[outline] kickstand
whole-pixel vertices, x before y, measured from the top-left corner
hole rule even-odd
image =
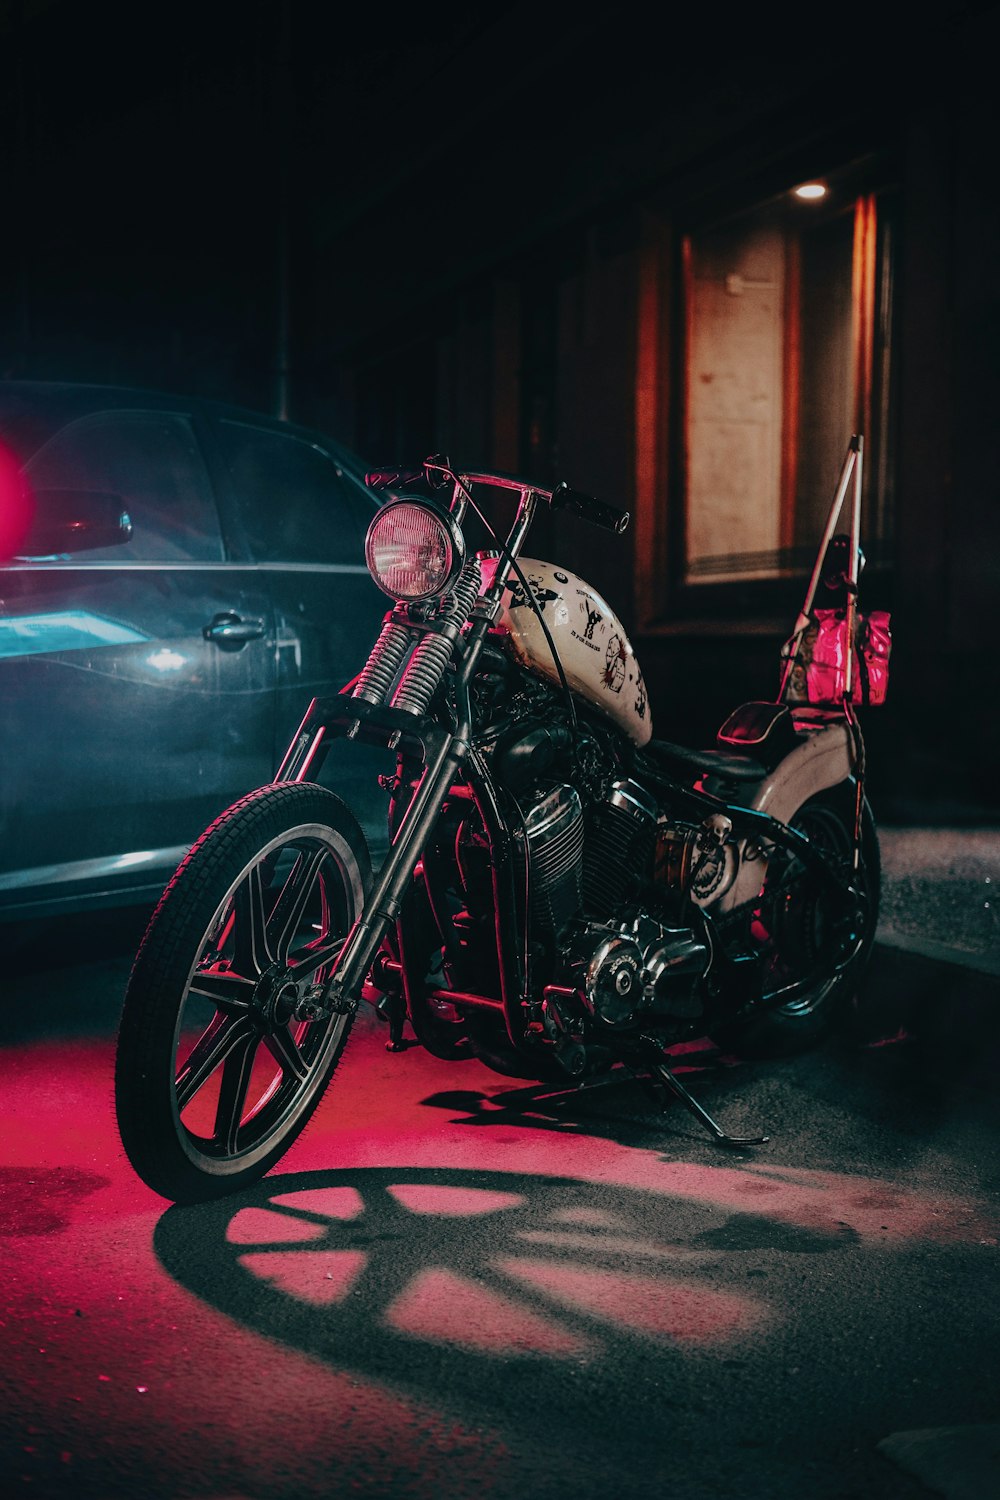
[[[404,1025],[406,1020],[406,1008],[403,996],[397,991],[391,991],[383,994],[375,1007],[378,1012],[389,1025],[389,1038],[385,1045],[385,1051],[392,1053],[397,1053],[406,1050],[407,1044],[403,1036]]]
[[[664,1061],[661,1048],[654,1042],[650,1042],[648,1061],[651,1071],[668,1090],[683,1103],[709,1131],[717,1142],[727,1147],[734,1148],[765,1144],[770,1140],[769,1136],[746,1137],[734,1136],[723,1130],[713,1118],[680,1082]]]

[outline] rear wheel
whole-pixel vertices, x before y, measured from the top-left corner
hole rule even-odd
[[[862,808],[860,867],[856,884],[860,898],[852,931],[845,940],[850,956],[838,971],[822,973],[785,1004],[720,1028],[712,1037],[718,1044],[747,1056],[786,1056],[814,1046],[828,1034],[842,1006],[852,998],[869,957],[877,926],[880,888],[880,862],[877,830],[867,801]],[[843,919],[822,883],[794,855],[779,852],[770,859],[767,876],[749,922],[749,947],[760,954],[765,997],[808,977],[838,940]],[[809,798],[790,821],[790,825],[808,838],[842,874],[845,883],[851,878],[855,789],[851,782]]]
[[[333,793],[309,783],[262,787],[228,809],[195,844],[165,891],[137,954],[125,996],[116,1060],[116,1108],[122,1143],[136,1172],[152,1189],[177,1202],[191,1202],[232,1192],[261,1177],[290,1146],[318,1105],[346,1044],[353,1016],[341,1014],[315,1020],[302,1018],[333,972],[345,938],[361,911],[372,877],[364,835],[348,807]]]

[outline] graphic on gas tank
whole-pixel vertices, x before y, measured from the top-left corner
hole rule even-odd
[[[524,563],[524,582],[517,586],[510,580],[505,598],[506,626],[513,652],[529,670],[555,680],[560,671],[553,659],[556,652],[564,668],[567,688],[615,720],[636,744],[645,744],[651,734],[651,718],[646,686],[625,631],[601,595],[571,573],[529,560]]]
[[[626,680],[627,647],[621,635],[616,633],[610,639],[606,650],[605,667],[602,678],[605,687],[616,694],[621,692]]]
[[[542,580],[536,576],[526,575],[533,596],[537,603],[539,609],[544,612],[546,604],[560,599],[560,591],[544,587]],[[525,591],[518,580],[511,584],[511,596],[508,608],[513,609],[530,607]]]
[[[601,645],[593,639],[597,630],[602,637],[607,629],[606,616],[599,603],[583,590],[577,589],[578,601],[578,610],[582,629],[571,627],[570,633],[574,639],[592,651],[600,653]],[[590,607],[596,603],[597,607]]]
[[[647,691],[641,671],[637,667],[637,673],[635,683],[637,694],[635,704],[635,711],[640,719],[644,719],[646,715],[648,703]]]

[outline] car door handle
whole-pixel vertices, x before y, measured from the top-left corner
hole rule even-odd
[[[265,635],[266,627],[263,620],[256,618],[244,618],[233,612],[222,612],[215,615],[210,623],[203,627],[203,637],[224,649],[238,649],[250,641],[261,638]]]

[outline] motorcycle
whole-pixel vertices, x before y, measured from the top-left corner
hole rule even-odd
[[[388,1049],[402,1050],[405,1025],[436,1058],[478,1057],[501,1074],[580,1087],[623,1068],[691,1111],[720,1145],[746,1147],[769,1139],[729,1135],[689,1092],[671,1066],[671,1046],[703,1036],[744,1057],[792,1053],[820,1041],[857,985],[875,935],[879,896],[878,835],[865,792],[865,748],[855,706],[884,694],[888,633],[858,613],[862,438],[852,436],[803,606],[788,644],[777,700],[744,704],[728,718],[714,747],[698,750],[654,738],[644,678],[624,628],[603,597],[567,569],[521,555],[535,515],[546,505],[621,534],[629,514],[561,483],[550,491],[511,475],[459,472],[441,455],[413,470],[375,470],[366,482],[382,494],[365,542],[368,570],[393,603],[364,667],[339,694],[312,700],[273,781],[234,803],[198,838],[166,888],[136,955],[123,1006],[116,1058],[116,1109],[122,1144],[139,1177],[165,1198],[188,1203],[238,1190],[266,1173],[299,1135],[333,1079],[361,1001],[372,1003],[388,1026]],[[338,737],[382,748],[396,769],[378,778],[387,795],[389,849],[376,875],[359,819],[335,792],[316,784],[326,751]],[[510,533],[500,542],[476,498],[485,485],[517,499]],[[471,510],[497,545],[468,557],[462,522]],[[853,478],[850,532],[834,530]]]

